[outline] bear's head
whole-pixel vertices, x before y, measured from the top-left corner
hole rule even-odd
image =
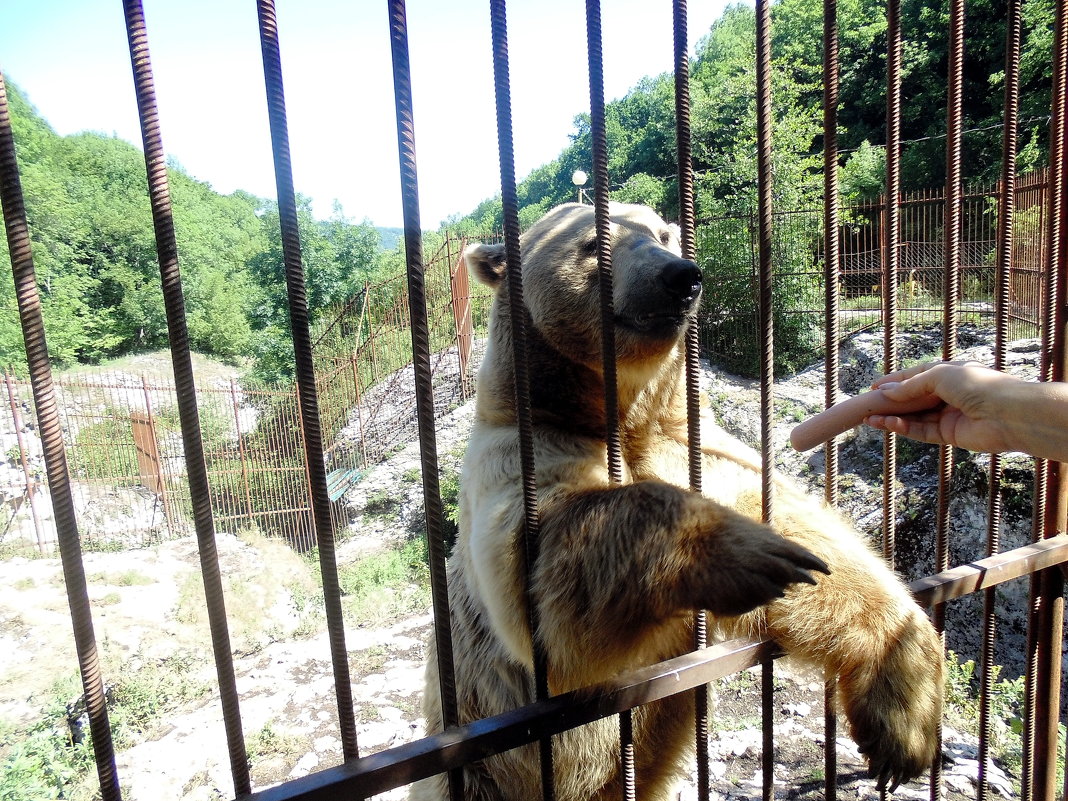
[[[620,366],[659,359],[676,346],[696,313],[701,293],[701,272],[694,262],[681,258],[678,226],[667,224],[649,207],[612,203],[609,209],[616,353]],[[556,353],[599,372],[601,366],[601,314],[597,244],[594,207],[572,203],[555,207],[528,229],[521,239],[524,302],[537,333]],[[507,268],[504,245],[474,245],[467,247],[464,257],[473,276],[497,290],[495,316],[506,314],[507,294],[504,278]]]

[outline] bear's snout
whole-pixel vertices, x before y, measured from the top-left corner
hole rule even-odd
[[[695,262],[684,259],[671,259],[660,268],[659,280],[669,293],[680,301],[686,301],[696,297],[701,292],[702,274]]]

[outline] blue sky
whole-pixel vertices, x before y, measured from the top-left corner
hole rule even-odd
[[[298,192],[312,197],[316,216],[329,217],[336,199],[347,217],[389,227],[402,225],[386,0],[276,0],[295,181]],[[272,199],[275,194],[254,0],[144,0],[165,149],[191,174],[224,194],[239,188]],[[429,229],[451,214],[467,212],[500,189],[487,0],[412,0],[407,4],[422,222]],[[121,0],[0,0],[0,67],[61,135],[91,129],[140,144]],[[567,145],[574,115],[589,109],[585,44],[585,3],[578,0],[513,0],[508,11],[510,65],[517,173],[520,177],[556,156]],[[668,71],[672,65],[671,3],[646,0],[603,0],[606,98],[621,97],[644,76]],[[721,13],[726,0],[689,5],[691,48]]]

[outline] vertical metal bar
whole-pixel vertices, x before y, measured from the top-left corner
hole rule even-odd
[[[279,212],[296,370],[296,378],[307,466],[311,480],[311,507],[319,553],[329,640],[338,706],[340,730],[344,759],[352,759],[358,756],[354,710],[337,571],[334,532],[332,527],[312,358],[307,297],[304,281],[282,76],[277,20],[273,0],[256,0],[271,133]]]
[[[762,520],[770,522],[773,515],[773,501],[774,471],[772,438],[774,346],[773,328],[772,199],[772,108],[771,85],[771,28],[769,0],[756,0],[757,149],[759,304],[761,351],[761,444],[762,468]]]
[[[608,161],[604,100],[603,63],[600,6],[599,0],[586,0],[590,87],[592,156],[594,179],[594,201],[598,254],[598,264],[606,418],[605,426],[608,451],[608,468],[610,480],[614,483],[622,483],[622,452],[618,428],[618,406],[616,374],[612,271],[612,257],[610,235]]]
[[[838,157],[839,49],[837,14],[837,0],[823,0],[823,60],[822,64],[823,86],[824,187],[823,230],[824,252],[825,317],[825,407],[830,408],[837,401],[839,362],[838,345],[840,337],[839,283],[841,272],[839,225]],[[837,788],[836,739],[837,730],[836,677],[829,672],[825,678],[824,711],[824,791],[826,801],[835,801]],[[831,506],[837,505],[839,461],[838,436],[825,443],[824,500]]]
[[[774,754],[774,664],[771,660],[761,663],[761,708],[762,750],[761,757],[762,779],[762,801],[774,801],[774,769],[775,765]],[[835,747],[831,742],[830,747]]]
[[[52,378],[26,216],[4,79],[0,72],[0,195],[15,289],[43,452],[47,480],[52,502],[63,571],[72,621],[75,645],[103,801],[119,801],[121,796],[88,595],[59,415]]]
[[[1002,162],[999,198],[995,284],[995,330],[994,369],[1003,370],[1006,362],[1013,255],[1014,221],[1016,201],[1016,159],[1019,101],[1019,80],[1021,37],[1021,0],[1007,0],[1005,84],[1003,113]],[[984,591],[983,627],[981,653],[980,700],[979,785],[977,797],[982,801],[989,797],[988,767],[990,763],[991,713],[990,695],[992,691],[996,636],[996,594],[992,588]],[[997,553],[1000,548],[1002,459],[1000,453],[990,455],[988,511],[987,556]]]
[[[773,437],[774,324],[772,242],[773,211],[772,204],[772,100],[771,77],[771,0],[756,0],[756,78],[758,218],[759,307],[761,351],[761,452],[762,474],[762,521],[772,523],[774,507],[773,489],[774,484]],[[762,735],[763,798],[768,801],[774,797],[773,663],[769,661],[762,665]]]
[[[202,441],[175,235],[167,177],[166,155],[162,143],[143,8],[139,0],[124,0],[123,4],[147,171],[154,229],[161,276],[185,457],[212,641],[232,775],[237,795],[251,792],[248,760],[241,725],[239,701],[233,664]]]
[[[839,86],[837,0],[823,0],[823,77],[824,197],[823,220],[825,307],[825,407],[830,408],[837,400],[839,360],[838,345],[840,336],[839,313],[839,283],[841,272],[841,262],[839,230],[838,149],[837,129],[838,120]],[[825,501],[836,506],[838,497],[838,439],[836,436],[825,445]]]
[[[594,178],[594,200],[600,304],[605,414],[605,430],[608,474],[612,484],[622,484],[622,450],[619,432],[615,334],[613,303],[612,258],[610,234],[608,160],[605,120],[601,13],[599,0],[586,0],[591,127],[592,162]],[[623,798],[627,801],[634,801],[636,789],[634,750],[632,738],[632,711],[620,713],[620,730],[621,764],[623,779]]]
[[[1055,763],[1060,660],[1051,660],[1054,642],[1059,655],[1064,600],[1057,591],[1060,578],[1047,575],[1048,571],[1031,578],[1031,611],[1028,633],[1028,668],[1025,687],[1025,725],[1023,741],[1023,774],[1021,797],[1026,801],[1048,801],[1055,793]],[[1047,278],[1042,317],[1042,366],[1040,380],[1047,381],[1063,377],[1064,267],[1063,247],[1065,144],[1066,124],[1065,111],[1068,65],[1068,9],[1062,0],[1056,3],[1053,46],[1053,79],[1051,105],[1050,150],[1047,195],[1044,265]],[[1035,460],[1035,511],[1033,533],[1036,539],[1049,535],[1062,524],[1057,503],[1064,466],[1044,460]]]
[[[538,557],[540,525],[533,447],[533,433],[525,315],[521,267],[520,234],[515,172],[509,71],[506,0],[490,0],[492,47],[502,194],[502,203],[512,345],[516,398],[516,413],[523,481],[524,525],[523,571],[528,581],[526,589],[528,614],[533,650],[535,697],[539,701],[548,698],[547,664],[544,650],[537,640],[538,622],[537,609],[530,599],[529,574]],[[555,796],[551,739],[547,737],[539,741],[543,801],[551,801]]]
[[[887,0],[887,100],[886,185],[885,228],[883,233],[884,261],[885,268],[883,280],[884,372],[888,373],[897,370],[897,300],[896,295],[899,258],[900,219],[899,212],[900,186],[900,120],[902,44],[901,31],[900,0]],[[883,528],[883,554],[892,568],[895,563],[895,550],[894,485],[897,471],[896,446],[896,435],[887,431],[884,437]]]
[[[403,0],[389,0],[389,18],[397,128],[409,308],[423,492],[430,571],[442,720],[445,727],[457,726],[459,722],[446,566],[446,554],[434,415],[434,403],[430,357],[430,336],[427,314],[415,142],[415,128],[405,4]],[[463,770],[454,768],[447,774],[452,801],[463,799]]]
[[[944,201],[943,241],[944,249],[942,353],[943,360],[950,361],[956,356],[958,333],[961,253],[961,163],[964,0],[950,0],[949,52],[948,59],[946,170]],[[949,568],[950,493],[954,466],[952,446],[942,445],[939,449],[939,476],[936,510],[936,571],[943,571]],[[942,760],[937,757],[931,767],[930,794],[935,801],[943,796]],[[937,604],[933,611],[933,621],[945,645],[945,604]],[[923,219],[922,241],[927,241],[927,213],[934,209],[922,207]],[[941,744],[942,732],[939,725],[938,738]]]
[[[683,259],[696,259],[694,181],[692,166],[692,141],[690,109],[687,0],[673,0],[673,31],[677,161],[679,192],[679,220],[681,235],[681,248]],[[699,340],[698,324],[696,319],[687,330],[685,342],[686,372],[686,394],[689,482],[691,491],[702,491],[702,457],[700,427]],[[695,734],[698,800],[708,801],[710,794],[709,731],[709,694],[706,686],[694,690],[695,704]],[[698,649],[707,646],[707,617],[704,610],[696,610],[694,618],[694,647]]]

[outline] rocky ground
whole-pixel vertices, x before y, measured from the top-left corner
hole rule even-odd
[[[169,690],[174,699],[119,748],[119,769],[126,799],[210,799],[231,797],[232,791],[201,597],[195,541],[187,538],[140,550],[86,555],[86,569],[106,674],[133,674],[180,662],[181,686]],[[220,535],[219,548],[226,585],[242,715],[256,789],[341,762],[328,646],[320,615],[314,611],[315,566],[284,546],[248,535]],[[55,678],[71,676],[76,670],[58,560],[17,558],[0,564],[0,719],[28,726],[57,692]],[[431,620],[427,604],[395,617],[348,621],[347,634],[361,753],[373,752],[417,738],[423,729],[419,710],[425,642]],[[418,449],[413,443],[367,474],[347,495],[352,525],[337,551],[340,565],[410,539],[422,526]],[[779,662],[774,706],[776,795],[782,798],[818,798],[823,796],[823,679]],[[760,676],[750,670],[719,683],[711,763],[714,798],[758,798],[761,793]],[[823,451],[797,455],[786,446],[789,428],[823,406],[823,370],[819,366],[776,385],[775,449],[778,466],[819,490]],[[880,492],[871,443],[863,433],[848,435],[842,450],[843,506],[863,531],[876,532]],[[703,395],[726,429],[755,445],[759,424],[757,384],[705,369]],[[964,720],[945,736],[946,786],[952,798],[975,797],[976,742]],[[840,720],[835,744],[841,797],[869,798],[878,795]],[[930,478],[930,454],[924,451],[902,467],[902,491],[923,509],[911,515],[930,546]],[[843,354],[841,389],[853,393],[865,387],[875,372],[882,341],[860,337]],[[437,429],[438,450],[446,469],[455,471],[473,412],[470,403],[442,418]],[[940,347],[935,335],[922,332],[904,343],[903,358],[923,358]],[[1014,795],[1012,759],[992,769],[992,790],[1007,797]],[[1034,362],[1033,342],[1015,343],[1012,367],[1026,374]],[[918,781],[898,790],[897,798],[927,798],[927,784]],[[966,355],[988,361],[986,346],[978,343]],[[697,796],[691,779],[680,792],[685,801]],[[907,574],[926,569],[920,558],[902,568]],[[386,795],[391,801],[405,796],[402,787]],[[75,683],[67,682],[71,701],[76,702]],[[961,553],[978,547],[968,540]]]

